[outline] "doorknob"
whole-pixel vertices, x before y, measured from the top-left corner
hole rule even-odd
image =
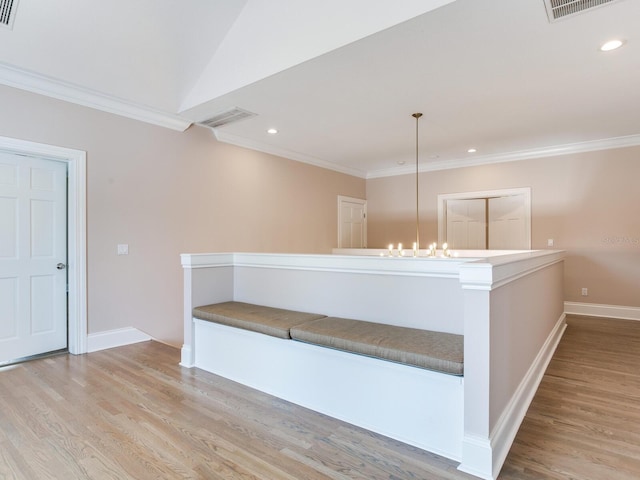
[[[56,267],[58,270],[62,270],[66,268],[66,265],[63,263],[58,263]]]

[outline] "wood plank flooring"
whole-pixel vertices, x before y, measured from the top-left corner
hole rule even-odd
[[[320,479],[414,480],[475,478],[458,471],[456,463],[288,403],[199,370],[178,367],[179,351],[153,341],[80,356],[62,355],[0,369],[0,479],[250,479],[281,480]],[[640,479],[640,322],[578,318],[570,318],[568,327],[514,443],[499,479],[564,479]]]
[[[640,322],[580,317],[567,317],[568,327],[557,349],[519,431],[499,478],[530,480],[536,479],[635,480],[640,479]]]

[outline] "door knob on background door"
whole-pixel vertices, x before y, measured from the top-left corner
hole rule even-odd
[[[58,263],[56,267],[58,270],[62,270],[66,268],[66,265],[63,263]]]

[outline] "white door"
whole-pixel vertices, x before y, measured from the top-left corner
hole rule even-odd
[[[349,197],[339,196],[338,199],[338,231],[338,248],[366,248],[366,201]]]
[[[446,241],[450,249],[486,249],[486,203],[485,199],[465,199],[457,200],[454,199],[446,201]]]
[[[489,204],[488,209],[489,235],[489,249],[500,250],[516,249],[517,250],[528,249],[528,237],[525,219],[525,203],[522,194],[502,197],[492,198],[488,200]]]
[[[67,348],[67,270],[66,206],[67,198],[67,163],[0,152],[0,364],[24,357]]]

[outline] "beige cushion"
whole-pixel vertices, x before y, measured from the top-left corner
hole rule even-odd
[[[308,321],[324,317],[324,315],[300,312],[245,303],[233,301],[197,307],[193,309],[193,317],[234,327],[253,331],[281,338],[290,339],[290,328]]]
[[[326,317],[291,328],[291,338],[305,342],[407,364],[441,372],[457,375],[463,375],[463,335],[458,335],[375,323],[334,317]]]

